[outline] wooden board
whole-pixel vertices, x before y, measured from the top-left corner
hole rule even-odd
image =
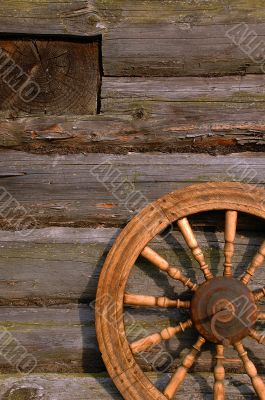
[[[260,62],[263,58],[264,24],[264,3],[259,0],[222,1],[215,0],[207,1],[165,1],[117,0],[112,1],[104,0],[82,0],[67,2],[63,0],[55,3],[51,0],[44,3],[39,0],[28,2],[24,0],[8,2],[0,13],[1,32],[19,32],[52,34],[103,35],[103,60],[105,74],[109,76],[149,76],[218,75],[256,73],[261,73]],[[242,37],[254,37],[255,46],[253,50],[257,47],[260,52],[259,57],[248,49],[249,40],[242,40],[241,48],[226,36],[226,31],[241,23]]]
[[[84,372],[88,373],[105,371],[105,367],[102,361],[96,338],[94,312],[93,302],[90,306],[80,305],[57,306],[48,308],[44,307],[1,307],[0,311],[1,325],[1,332],[5,331],[13,341],[8,347],[10,358],[17,346],[24,346],[28,354],[36,358],[37,362],[33,372],[55,372],[66,373],[73,372],[77,373]],[[184,333],[178,334],[169,341],[163,342],[149,351],[137,355],[137,361],[145,371],[159,370],[164,371],[173,371],[183,357],[195,342],[198,335],[193,328]],[[176,326],[178,322],[187,319],[187,313],[174,310],[141,309],[125,308],[125,321],[128,340],[131,342],[163,329],[168,326]],[[245,339],[244,342],[257,366],[264,374],[265,347],[250,339]],[[207,372],[211,369],[214,345],[206,345],[193,370]],[[244,371],[235,351],[230,346],[226,351],[226,360],[225,365],[227,372],[243,373]],[[0,356],[0,370],[5,373],[16,373],[16,361],[11,362],[8,357]],[[2,338],[0,342],[1,349],[5,354],[5,347]],[[264,329],[264,323],[259,323],[259,329]]]
[[[265,83],[265,77],[257,75],[248,75],[244,77],[236,76],[230,77],[208,78],[195,77],[191,78],[103,78],[102,93],[102,113],[112,115],[129,115],[136,118],[137,110],[142,107],[143,119],[154,116],[162,118],[176,118],[176,125],[187,124],[212,124],[216,123],[223,124],[227,121],[244,125],[244,123],[251,120],[264,121],[262,111],[264,107]]]
[[[0,247],[1,292],[0,301],[1,305],[47,305],[86,302],[95,299],[96,290],[101,269],[106,256],[120,230],[108,228],[86,229],[55,228],[37,229],[27,237],[23,236],[20,232],[0,232]],[[129,292],[142,294],[175,296],[175,292],[181,294],[184,290],[181,284],[170,279],[143,259],[139,258],[129,280],[127,288]],[[195,220],[193,225],[197,231],[198,239],[214,273],[222,274],[224,258],[223,253],[224,240],[222,231],[223,214],[217,218],[214,214],[211,219],[206,219],[209,227],[205,227],[205,220]],[[181,267],[184,273],[198,282],[202,282],[202,275],[197,265],[193,260],[179,231],[174,231],[164,240],[156,239],[149,245],[175,265]],[[239,224],[234,261],[236,277],[241,276],[263,240],[264,225],[259,232],[249,232],[247,225],[253,224],[253,220],[244,221],[239,218]],[[256,290],[264,285],[264,269],[260,269],[256,274],[251,287]]]
[[[24,207],[23,212],[34,218],[33,224],[39,228],[47,226],[71,226],[79,227],[94,226],[100,224],[119,226],[129,220],[133,215],[147,204],[167,193],[176,189],[196,182],[219,181],[242,181],[251,183],[255,185],[264,185],[264,174],[265,162],[263,153],[245,153],[214,157],[204,154],[142,154],[132,153],[125,156],[92,154],[84,155],[50,156],[34,155],[21,152],[10,151],[0,153],[1,185],[20,205]],[[10,216],[6,218],[9,208],[2,212],[1,224],[2,228],[7,230],[12,229],[19,230],[23,229],[24,218],[16,224],[12,210],[13,205],[10,209]]]
[[[260,151],[264,148],[265,123],[264,118],[265,81],[263,75],[248,75],[244,77],[196,78],[103,78],[101,98],[101,114],[96,116],[44,116],[41,109],[38,117],[0,120],[1,133],[0,146],[41,153],[59,152],[64,153],[92,152],[123,153],[130,151],[160,151],[164,152],[181,151],[226,153],[233,151],[241,151],[250,148]]]
[[[98,107],[97,103],[100,84],[100,76],[99,43],[86,40],[70,39],[66,41],[45,39],[41,37],[21,38],[15,36],[7,40],[0,40],[0,54],[1,76],[0,114],[2,118],[14,118],[19,116],[48,115],[79,115],[96,114]]]
[[[13,396],[20,396],[24,399],[34,395],[33,399],[40,400],[44,394],[46,400],[58,400],[62,398],[65,400],[72,400],[73,392],[76,400],[92,400],[96,399],[109,400],[123,400],[109,378],[103,374],[102,375],[92,374],[87,376],[70,374],[66,375],[46,374],[39,375],[35,374],[28,377],[22,377],[14,375],[1,378],[0,391],[3,400],[13,400]],[[212,396],[212,392],[213,378],[207,374],[201,374],[192,374],[187,376],[185,383],[180,389],[179,396],[187,399],[202,400]],[[253,390],[250,386],[249,380],[246,376],[233,374],[228,374],[226,384],[226,394],[228,400],[250,400],[255,397]],[[169,378],[168,374],[148,374],[149,379],[155,383],[160,389],[164,388]]]

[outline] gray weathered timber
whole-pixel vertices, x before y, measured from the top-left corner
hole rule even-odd
[[[264,186],[265,161],[263,153],[245,153],[214,157],[206,154],[161,154],[151,153],[143,154],[131,153],[125,156],[99,154],[56,156],[34,155],[26,153],[13,151],[2,151],[0,154],[1,184],[27,211],[35,219],[38,228],[52,225],[85,227],[93,225],[104,224],[119,226],[127,221],[140,209],[150,202],[173,190],[194,183],[212,181],[244,181],[252,183],[254,191],[256,185]],[[1,221],[3,229],[22,229],[10,218],[3,218],[3,212]]]
[[[0,314],[2,330],[6,328],[14,340],[8,347],[11,355],[18,344],[23,346],[38,360],[34,372],[98,372],[105,371],[105,367],[102,361],[96,338],[93,304],[91,306],[79,305],[70,305],[62,307],[26,307],[1,307]],[[133,308],[125,307],[125,321],[128,341],[131,342],[163,329],[169,326],[173,326],[188,318],[188,313],[175,310],[168,310]],[[145,371],[151,371],[157,369],[160,365],[160,370],[172,371],[195,342],[198,334],[195,330],[191,329],[184,334],[178,334],[169,341],[164,342],[148,351],[137,356],[137,360]],[[263,346],[252,340],[246,338],[244,342],[260,371],[264,372],[265,350]],[[194,368],[195,371],[209,371],[211,367],[214,353],[214,345],[209,344],[205,347]],[[243,368],[233,349],[230,347],[226,349],[226,360],[225,364],[226,370],[232,372],[243,373]],[[16,362],[10,363],[6,358],[0,357],[0,370],[5,373],[16,372]],[[264,329],[264,323],[259,323],[259,329]],[[4,347],[2,341],[0,346]]]
[[[248,24],[249,33],[253,31],[251,38],[256,32],[255,46],[262,45],[264,38],[264,19],[265,11],[263,2],[259,0],[222,1],[216,0],[183,1],[135,0],[80,0],[67,2],[63,1],[55,2],[51,0],[44,3],[40,0],[35,0],[30,2],[23,0],[6,1],[0,12],[0,24],[2,32],[14,32],[73,35],[103,35],[103,61],[105,74],[109,76],[147,76],[216,75],[255,73],[261,73],[260,64],[252,59],[226,36],[226,32],[234,26],[241,23]],[[261,53],[257,59],[263,60],[262,47]]]
[[[31,395],[34,400],[41,400],[45,395],[45,400],[72,400],[74,395],[75,400],[95,400],[99,399],[106,400],[123,400],[110,379],[104,374],[77,375],[71,374],[62,375],[54,374],[34,374],[27,377],[22,377],[18,375],[5,376],[1,378],[0,387],[0,394],[3,400],[10,400],[14,398],[30,398]],[[178,398],[192,399],[197,400],[208,400],[212,398],[212,393],[213,379],[211,375],[202,373],[188,374],[185,381],[178,393]],[[255,396],[252,388],[249,382],[249,378],[244,375],[232,374],[227,374],[225,386],[227,400],[252,400]],[[150,373],[147,375],[161,391],[167,384],[169,377],[167,374],[158,374]]]
[[[256,145],[255,149],[260,150],[265,143],[264,137],[265,133],[264,105],[265,99],[265,79],[263,75],[248,75],[244,77],[237,76],[213,78],[192,77],[194,78],[103,78],[101,98],[101,114],[96,116],[44,116],[15,119],[4,119],[0,121],[1,136],[0,146],[41,153],[54,152],[68,153],[89,152],[125,153],[134,150],[146,151],[151,150],[169,151],[181,149],[204,152],[214,148],[217,153],[231,151],[232,147],[239,149],[243,145]]]
[[[129,115],[134,121],[138,118],[142,119],[143,129],[150,125],[150,134],[145,134],[146,141],[152,139],[156,144],[161,137],[161,146],[171,143],[173,133],[180,141],[188,138],[200,147],[202,139],[208,136],[208,145],[215,142],[217,146],[223,143],[231,146],[232,142],[240,144],[251,143],[264,144],[264,107],[265,81],[263,76],[255,75],[248,75],[244,77],[236,76],[230,77],[208,78],[196,77],[192,78],[103,78],[101,112],[106,115]],[[224,136],[218,142],[217,136]],[[153,136],[151,126],[153,126]]]
[[[51,374],[31,375],[27,377],[22,377],[18,375],[5,375],[1,377],[0,386],[0,395],[2,400],[23,399],[28,399],[41,400],[45,397],[45,400],[73,400],[73,398],[76,400],[122,400],[121,396],[109,377],[103,374],[90,374],[84,375],[72,374]]]
[[[24,232],[6,232],[0,231],[0,256],[1,286],[0,305],[42,305],[63,304],[71,302],[86,302],[95,298],[99,275],[106,256],[119,232],[119,229],[105,228],[90,229],[76,228],[54,228],[36,229],[28,238],[20,235]],[[184,294],[186,298],[188,294],[180,284],[171,279],[140,257],[129,279],[127,290],[133,293],[156,295],[166,295],[170,297]],[[223,253],[224,242],[222,230],[223,213],[218,216],[214,215],[203,220],[195,220],[193,225],[197,231],[198,239],[211,268],[215,274],[222,275],[224,258]],[[174,265],[181,267],[183,272],[195,281],[202,282],[203,277],[197,265],[193,260],[179,231],[174,231],[164,240],[155,237],[150,246]],[[254,224],[252,219],[245,221],[240,218],[234,260],[234,272],[237,277],[241,276],[254,255],[263,239],[264,226],[260,232],[249,232],[249,226]],[[250,287],[254,290],[260,288],[264,285],[264,269],[260,268],[256,273]]]
[[[154,116],[164,118],[176,117],[176,125],[187,124],[213,124],[212,129],[215,123],[224,125],[229,122],[243,126],[246,121],[250,121],[252,116],[252,121],[264,121],[265,80],[264,76],[254,75],[248,75],[244,77],[237,76],[204,78],[200,77],[187,78],[183,77],[177,78],[104,78],[102,86],[102,113],[114,115],[127,114],[135,117],[142,107],[143,118]]]

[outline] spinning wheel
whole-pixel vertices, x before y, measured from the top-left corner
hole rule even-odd
[[[264,345],[265,339],[254,327],[258,319],[265,320],[265,315],[258,310],[258,303],[265,295],[265,287],[256,292],[249,290],[248,285],[256,270],[261,267],[265,258],[265,240],[240,280],[234,278],[232,262],[236,232],[238,213],[245,213],[265,219],[265,190],[236,183],[209,183],[189,187],[171,193],[149,205],[128,224],[117,239],[108,256],[101,274],[97,293],[96,322],[98,340],[104,361],[110,375],[121,393],[126,400],[160,400],[173,399],[206,340],[216,344],[216,360],[214,370],[214,399],[221,400],[225,398],[224,382],[225,378],[225,371],[223,363],[225,346],[231,345],[235,348],[259,398],[265,400],[265,385],[260,377],[243,344],[243,339],[248,336]],[[180,332],[189,329],[193,325],[198,332],[198,339],[170,379],[162,393],[150,382],[134,359],[135,354],[149,349],[156,344],[168,340]],[[184,308],[190,310],[190,320],[170,327],[132,343],[128,343],[125,332],[123,317],[124,304],[140,306]],[[213,210],[225,210],[225,242],[224,251],[225,259],[223,276],[214,277],[207,263],[187,217],[193,214]],[[147,259],[150,263],[173,279],[178,280],[192,292],[192,301],[125,293],[125,288],[131,271],[139,255]],[[148,245],[151,240],[173,222],[176,222],[180,231],[204,275],[205,280],[200,286],[193,282],[176,267],[171,265]]]

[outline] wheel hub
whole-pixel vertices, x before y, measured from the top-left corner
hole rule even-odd
[[[191,303],[192,319],[196,328],[202,336],[214,343],[230,344],[235,343],[247,336],[250,328],[256,323],[258,312],[253,295],[249,289],[240,281],[234,278],[218,277],[205,282],[201,285],[196,292]]]

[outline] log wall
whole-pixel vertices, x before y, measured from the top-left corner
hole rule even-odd
[[[34,373],[24,377],[17,374],[16,365],[2,355],[0,359],[0,397],[5,400],[22,399],[101,399],[122,399],[107,375],[96,341],[94,306],[98,278],[107,253],[121,229],[145,205],[170,191],[196,183],[211,181],[234,181],[250,183],[255,194],[255,187],[264,187],[265,152],[265,81],[264,74],[265,6],[262,0],[187,0],[77,0],[73,1],[5,0],[0,8],[0,43],[23,39],[26,33],[28,42],[44,35],[41,40],[58,40],[62,42],[83,41],[93,48],[89,70],[94,82],[94,96],[90,104],[86,90],[78,97],[80,85],[87,88],[86,63],[81,56],[82,69],[76,55],[70,62],[76,66],[74,76],[68,76],[76,91],[70,105],[68,95],[64,93],[63,106],[49,108],[50,101],[43,97],[36,108],[29,107],[21,114],[12,96],[6,100],[4,82],[0,81],[2,111],[0,115],[0,318],[2,331],[12,335],[11,351],[15,351],[18,343],[37,359]],[[192,223],[208,262],[216,274],[221,274],[223,262],[223,213],[194,216]],[[128,283],[128,292],[173,296],[177,293],[188,298],[182,288],[139,257]],[[264,238],[264,222],[241,215],[236,239],[235,274],[240,277]],[[186,314],[170,311],[133,309],[126,307],[128,340],[132,341],[144,332],[148,334],[162,329],[178,319],[185,319]],[[167,240],[154,239],[152,247],[194,279],[201,281],[201,275],[175,226]],[[212,365],[213,349],[208,345],[182,389],[178,398],[204,399],[212,396],[212,376],[208,373]],[[169,370],[157,374],[150,358],[138,356],[138,363],[160,389],[194,341],[196,333],[191,329],[187,335],[180,335],[171,340],[165,348],[175,359]],[[227,372],[226,390],[228,399],[253,399],[253,392],[234,351],[228,349],[225,364]],[[256,343],[246,342],[250,355],[261,372],[265,375],[265,350]],[[264,285],[264,269],[260,269],[251,285],[253,291]],[[17,219],[22,214],[31,218],[29,226]],[[6,197],[12,200],[13,208],[3,208]],[[135,193],[140,194],[138,203],[131,201]]]

